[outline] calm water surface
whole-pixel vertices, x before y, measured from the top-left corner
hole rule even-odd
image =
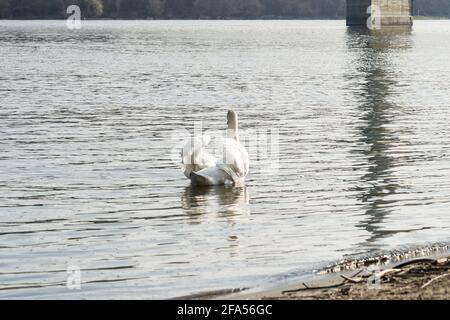
[[[450,240],[450,107],[450,62],[450,21],[418,21],[412,30],[388,30],[374,34],[345,28],[343,21],[232,21],[90,22],[77,32],[66,29],[63,21],[0,21],[0,298],[166,298],[208,290],[260,285],[280,276],[304,272],[328,261],[412,245]],[[172,160],[173,131],[192,130],[196,121],[202,121],[205,130],[225,130],[226,109],[233,108],[240,112],[242,132],[275,128],[279,131],[279,170],[267,170],[267,165],[253,149],[251,171],[246,188],[197,190],[190,188],[177,163]],[[74,291],[65,288],[68,265],[81,268],[82,289]]]

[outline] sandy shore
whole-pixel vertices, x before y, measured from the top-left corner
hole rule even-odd
[[[349,300],[357,299],[370,300],[384,299],[393,300],[410,300],[433,299],[446,300],[450,299],[450,256],[414,259],[401,263],[385,265],[381,268],[359,268],[358,270],[338,272],[336,274],[319,276],[315,279],[278,288],[263,291],[255,293],[245,292],[224,297],[228,299],[280,299],[287,300],[306,299]]]

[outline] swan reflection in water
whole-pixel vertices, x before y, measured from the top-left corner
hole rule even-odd
[[[207,187],[194,187],[190,186],[186,187],[181,197],[181,203],[182,207],[192,218],[199,217],[209,213],[218,214],[222,216],[231,217],[239,215],[250,215],[249,202],[249,193],[246,186],[238,187],[215,186]]]

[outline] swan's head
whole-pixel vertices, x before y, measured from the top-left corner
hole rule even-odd
[[[227,119],[228,129],[236,130],[238,127],[238,116],[236,112],[231,110],[229,110],[227,115]]]

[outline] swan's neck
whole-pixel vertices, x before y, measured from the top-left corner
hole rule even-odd
[[[234,112],[228,115],[228,126],[227,135],[229,139],[233,139],[237,141],[239,141],[238,121],[237,116]]]
[[[227,136],[229,139],[233,139],[237,141],[239,141],[239,138],[238,129],[232,129],[228,128],[227,132]]]

